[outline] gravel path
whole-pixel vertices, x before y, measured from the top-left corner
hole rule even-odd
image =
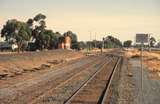
[[[142,104],[160,104],[160,80],[156,79],[151,79],[149,76],[149,71],[146,66],[144,66],[143,75],[143,100]],[[137,88],[138,88],[142,87],[141,86],[141,82],[140,78],[141,78],[140,61],[137,59],[131,59],[130,61],[132,65],[132,67],[134,74],[134,78],[136,82],[135,84]],[[138,94],[140,95],[139,98],[135,98],[138,100],[135,100],[136,104],[140,104],[141,100],[142,99],[138,99],[141,97],[141,92],[140,88],[139,90],[138,89],[136,90],[139,91],[140,92]]]
[[[117,104],[160,104],[160,80],[156,79],[151,79],[149,76],[149,71],[145,65],[143,68],[143,92],[142,94],[141,85],[141,68],[140,59],[138,58],[130,58],[129,60],[126,58],[125,57],[123,64],[120,75],[121,75],[120,82],[118,86],[118,100]]]

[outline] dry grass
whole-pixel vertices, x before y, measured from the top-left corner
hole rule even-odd
[[[144,51],[143,53],[144,61],[143,59],[144,64],[148,67],[150,74],[151,77],[154,78],[155,78],[155,76],[160,78],[160,51],[155,51],[157,52],[153,51],[155,52],[150,52]],[[139,58],[141,56],[140,51],[136,50],[132,50],[130,51],[126,51],[125,54],[127,57],[132,58]]]
[[[30,71],[35,71],[39,70],[53,66],[57,64],[62,63],[66,61],[73,60],[85,56],[80,52],[71,51],[63,50],[56,50],[54,51],[35,52],[26,52],[18,54],[16,53],[8,53],[0,54],[0,76],[6,75],[12,77],[12,76],[21,75],[23,73]]]

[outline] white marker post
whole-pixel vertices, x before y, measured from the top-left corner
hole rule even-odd
[[[140,44],[139,43],[141,44],[141,95],[142,93],[141,100],[141,104],[143,104],[143,47],[144,43],[148,43],[149,41],[148,42],[149,38],[149,34],[136,34],[136,43]]]

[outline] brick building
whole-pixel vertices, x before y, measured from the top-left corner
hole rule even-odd
[[[72,39],[71,38],[69,35],[64,35],[62,38],[61,36],[58,46],[59,49],[69,49],[67,50],[71,49],[71,43]]]

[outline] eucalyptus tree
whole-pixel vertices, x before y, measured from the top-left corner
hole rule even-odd
[[[117,48],[122,47],[122,44],[120,40],[110,35],[104,38],[104,47],[107,48]]]
[[[156,39],[153,37],[150,38],[150,43],[149,43],[151,47],[154,47],[155,42],[156,44]]]
[[[29,24],[33,24],[34,21],[36,24],[33,28],[32,35],[34,39],[35,37],[36,42],[35,40],[35,44],[37,48],[37,49],[41,49],[42,50],[44,48],[49,47],[45,45],[47,44],[48,45],[47,43],[49,42],[46,40],[51,40],[48,38],[51,38],[47,35],[45,34],[47,33],[45,29],[46,27],[46,23],[45,22],[46,16],[40,13],[41,14],[37,14],[33,19],[29,19],[28,22]]]
[[[27,41],[29,41],[31,37],[32,33],[32,32],[28,25],[24,22],[19,21],[15,19],[11,19],[13,20],[8,20],[4,26],[3,27],[1,31],[1,35],[2,33],[1,37],[5,37],[7,39],[5,40],[9,42],[16,43],[18,46],[18,52],[22,50],[27,43]]]
[[[56,31],[52,37],[53,38],[52,42],[51,47],[56,48],[54,49],[58,48],[59,40],[60,37],[62,36],[61,33],[57,32]]]
[[[123,46],[126,47],[131,47],[132,43],[132,41],[130,40],[126,40],[128,41],[124,41]]]

